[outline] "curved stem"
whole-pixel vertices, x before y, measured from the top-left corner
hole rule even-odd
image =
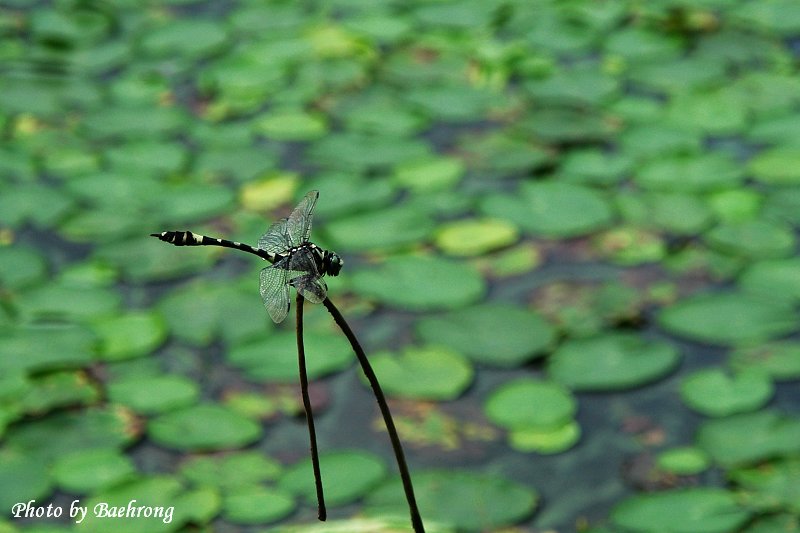
[[[342,315],[332,302],[327,297],[323,303],[332,316],[334,320],[348,339],[358,359],[364,373],[372,389],[384,420],[395,455],[411,517],[412,526],[415,533],[424,533],[424,526],[417,505],[410,475],[405,458],[401,443],[394,424],[389,408],[377,378],[359,342]]]
[[[316,440],[316,436],[312,410],[308,389],[308,379],[305,358],[303,334],[303,309],[304,297],[299,293],[297,293],[296,306],[296,329],[298,356],[299,372],[301,388],[301,392],[308,429],[310,442],[310,448],[318,505],[318,518],[321,522],[326,520],[326,512]]]

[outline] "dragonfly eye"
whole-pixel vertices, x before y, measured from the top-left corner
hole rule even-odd
[[[334,276],[338,275],[340,271],[343,264],[343,260],[334,252],[326,251],[325,254],[325,260],[326,270],[329,275]]]

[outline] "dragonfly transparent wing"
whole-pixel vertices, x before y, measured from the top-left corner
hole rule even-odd
[[[258,242],[257,248],[271,253],[276,254],[283,254],[292,247],[289,238],[287,227],[288,218],[285,218],[273,223],[261,237]]]
[[[288,285],[288,279],[289,271],[284,268],[275,268],[275,264],[262,269],[260,273],[260,285],[259,289],[265,306],[270,316],[275,323],[280,323],[285,319],[288,313],[290,304]]]
[[[287,221],[288,239],[293,247],[309,240],[312,225],[313,211],[319,195],[319,191],[313,190],[306,194],[305,196],[288,217]]]

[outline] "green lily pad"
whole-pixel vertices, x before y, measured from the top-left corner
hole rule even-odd
[[[193,18],[171,20],[165,24],[148,32],[142,37],[140,45],[143,51],[147,54],[158,57],[169,57],[182,56],[186,58],[199,58],[210,55],[221,50],[227,42],[227,32],[218,22]]]
[[[706,470],[710,467],[710,459],[704,451],[695,447],[678,447],[664,450],[657,456],[656,463],[658,468],[677,475],[693,475],[698,474]]]
[[[19,246],[0,248],[0,286],[12,289],[17,289],[29,286],[43,279],[46,272],[46,263],[42,255],[41,255],[31,248]]]
[[[25,450],[4,449],[0,454],[0,506],[9,511],[15,503],[44,498],[52,492],[52,482],[48,472],[48,466],[37,457],[30,454]]]
[[[705,233],[704,238],[709,245],[723,253],[751,258],[768,258],[783,257],[791,255],[795,249],[796,240],[793,229],[789,225],[756,219],[742,222],[720,225]]]
[[[386,475],[387,470],[383,461],[375,455],[361,451],[347,451],[344,450],[320,454],[320,469],[324,480],[326,504],[337,506],[351,503],[369,494]],[[280,480],[279,485],[282,489],[302,497],[309,502],[317,501],[313,474],[310,460],[304,460],[288,468]]]
[[[83,494],[98,490],[102,490],[134,476],[136,469],[131,459],[115,450],[102,449],[82,451],[78,450],[63,456],[57,460],[53,467],[52,474],[55,482],[62,490],[76,494]]]
[[[28,389],[20,401],[20,406],[28,414],[42,414],[60,407],[64,407],[84,405],[90,405],[94,403],[100,398],[101,394],[97,386],[88,380],[84,372],[66,371],[61,371],[33,377],[30,381]]]
[[[445,224],[438,228],[435,238],[436,245],[445,253],[456,256],[467,256],[482,255],[493,250],[511,245],[518,239],[518,230],[514,225],[504,220],[484,218],[461,220]]]
[[[747,347],[743,347],[734,351],[731,356],[731,365],[735,368],[741,370],[753,368],[766,373],[774,380],[792,380],[800,377],[800,343],[793,341],[777,341]]]
[[[325,234],[329,237],[332,248],[341,251],[363,251],[388,250],[407,247],[424,239],[433,231],[434,225],[430,216],[418,209],[402,207],[394,207],[381,210],[362,213],[331,221],[325,227]]]
[[[19,299],[19,310],[23,316],[32,320],[38,319],[51,320],[79,321],[97,318],[116,312],[122,301],[121,295],[115,291],[100,287],[90,287],[57,283],[44,284],[25,292]]]
[[[704,229],[712,222],[713,214],[706,203],[695,195],[684,193],[669,193],[651,192],[642,194],[621,194],[616,197],[617,206],[626,220],[639,226],[663,230],[667,232],[682,235],[692,235]]]
[[[706,134],[719,135],[731,135],[742,132],[748,124],[748,116],[746,105],[745,96],[728,87],[714,90],[694,91],[681,92],[672,98],[666,112],[667,122],[684,128],[701,131]]]
[[[744,174],[739,165],[733,159],[721,154],[710,154],[703,156],[664,158],[655,161],[641,168],[635,178],[637,183],[644,188],[672,192],[698,193],[739,186],[744,178]]]
[[[499,366],[516,366],[541,355],[555,340],[556,330],[536,313],[516,306],[500,303],[487,303],[421,319],[416,326],[417,334],[428,343],[447,346],[477,362]],[[475,335],[476,331],[492,332],[485,335]]]
[[[796,454],[800,451],[800,419],[787,417],[773,411],[761,411],[753,413],[740,414],[718,419],[712,419],[706,422],[700,427],[697,437],[697,445],[708,453],[714,461],[725,467],[750,464],[773,457]]]
[[[417,139],[401,139],[351,133],[339,133],[329,135],[314,144],[307,153],[310,160],[321,167],[354,172],[358,172],[375,167],[394,166],[402,162],[427,157],[430,153],[430,149],[427,143]]]
[[[229,363],[243,370],[250,378],[262,381],[285,383],[296,383],[298,378],[297,342],[295,332],[275,332],[264,338],[259,338],[244,344],[237,345],[228,352],[227,357]],[[349,367],[355,360],[349,343],[344,336],[335,332],[315,332],[311,330],[304,330],[304,346],[308,378],[313,380]]]
[[[421,310],[455,308],[473,302],[481,297],[486,289],[484,280],[470,265],[438,257],[406,255],[391,257],[384,263],[367,270],[358,270],[352,274],[351,283],[352,290],[364,297],[373,299],[397,307],[412,310]]]
[[[576,421],[572,420],[560,426],[544,428],[532,427],[524,427],[511,429],[508,436],[509,444],[513,449],[525,453],[535,452],[541,454],[550,454],[561,453],[571,448],[579,441],[581,434],[581,429]]]
[[[748,169],[758,181],[771,185],[800,185],[800,147],[777,147],[760,152],[748,162]]]
[[[607,186],[616,184],[624,177],[629,174],[633,166],[633,161],[626,154],[618,153],[608,153],[597,149],[571,150],[563,159],[561,170],[566,181],[588,185],[603,185]]]
[[[786,299],[790,302],[800,302],[800,259],[790,258],[786,259],[778,259],[753,262],[741,275],[738,283],[740,287],[746,291],[763,295],[769,298]]]
[[[108,530],[109,520],[114,520],[114,532],[135,533],[144,530],[154,533],[158,533],[178,530],[182,525],[174,503],[183,490],[177,478],[164,475],[154,475],[145,477],[139,477],[97,493],[81,504],[88,507],[89,511],[80,526],[81,530],[93,533],[101,533]],[[103,508],[109,515],[112,511],[116,514],[126,509],[133,502],[134,507],[144,506],[152,508],[152,516],[117,516],[113,518],[100,514]]]
[[[126,175],[137,174],[156,176],[162,176],[176,173],[183,168],[187,162],[188,154],[185,147],[176,143],[151,140],[144,140],[131,142],[108,149],[105,156],[112,171]]]
[[[455,185],[461,178],[465,171],[465,165],[462,160],[450,157],[434,157],[400,163],[395,170],[394,180],[398,185],[422,192],[427,191],[446,189]]]
[[[504,173],[520,172],[541,167],[553,160],[552,154],[544,148],[531,143],[529,139],[524,137],[520,138],[501,131],[492,131],[485,134],[475,134],[465,135],[461,138],[459,148],[466,153],[477,168]]]
[[[219,450],[241,447],[257,440],[261,435],[261,426],[255,422],[219,405],[211,404],[203,404],[169,412],[152,419],[148,425],[148,434],[156,442],[171,449],[200,451]]]
[[[675,369],[681,358],[677,349],[670,344],[663,342],[649,342],[639,336],[631,334],[607,334],[591,338],[566,340],[548,360],[548,376],[574,390],[585,391],[604,391],[629,389],[650,383],[663,377]]]
[[[660,531],[666,533],[725,533],[736,530],[751,517],[751,511],[739,504],[734,494],[719,488],[699,487],[687,489],[681,489],[650,494],[634,495],[613,508],[610,518],[617,526],[638,532]]]
[[[139,413],[146,414],[153,414],[168,411],[193,404],[199,398],[199,391],[196,383],[184,377],[176,375],[164,375],[160,376],[152,376],[132,377],[111,381],[108,385],[108,396],[110,400],[127,406]]]
[[[457,398],[472,382],[474,371],[469,361],[461,355],[449,349],[431,346],[417,348],[408,347],[400,354],[378,353],[370,357],[372,365],[381,382],[383,388],[388,395],[428,400],[451,400]]]
[[[538,495],[535,490],[497,475],[454,470],[435,470],[414,473],[415,492],[421,515],[428,520],[450,525],[460,531],[472,532],[493,530],[516,523],[530,515],[537,505]],[[395,479],[380,486],[368,496],[365,514],[379,516],[408,516],[407,506],[399,479]]]
[[[753,468],[736,470],[731,474],[733,479],[743,491],[748,504],[768,512],[778,509],[783,509],[796,513],[800,512],[800,461],[788,459],[774,462]]]
[[[774,394],[772,383],[766,373],[754,369],[741,371],[733,376],[718,368],[712,368],[695,372],[684,379],[681,384],[681,394],[684,402],[693,409],[705,415],[718,417],[755,410],[765,405]]]
[[[180,470],[181,475],[192,483],[199,485],[213,486],[225,491],[231,488],[254,485],[265,481],[277,479],[281,473],[282,467],[278,462],[269,458],[259,451],[245,451],[228,454],[221,457],[201,456],[193,457],[181,465]]]
[[[325,120],[322,116],[290,109],[273,111],[267,115],[262,116],[254,122],[253,127],[254,132],[262,134],[268,138],[283,141],[306,141],[316,139],[326,135],[328,128]]]
[[[545,182],[528,183],[522,186],[518,195],[490,195],[482,204],[483,211],[489,215],[500,218],[506,217],[526,231],[549,238],[571,237],[588,234],[605,227],[611,222],[612,212],[608,203],[601,193],[587,187],[579,185],[551,181]]]
[[[73,368],[85,366],[93,360],[93,349],[94,337],[87,329],[77,326],[59,325],[17,327],[0,335],[0,353],[14,354],[14,357],[0,357],[0,367],[5,374],[16,370],[37,371],[61,368]]]
[[[150,353],[166,340],[167,332],[163,319],[155,313],[143,311],[135,311],[122,315],[104,318],[95,322],[92,327],[100,340],[100,355],[102,359],[113,361],[141,356]]]
[[[291,495],[284,491],[256,485],[234,489],[225,494],[223,501],[223,515],[226,520],[238,524],[258,524],[277,521],[291,513],[295,507],[295,503]]]
[[[46,417],[11,428],[6,435],[6,445],[9,450],[24,450],[27,455],[47,464],[59,457],[77,450],[110,449],[122,448],[140,436],[140,429],[134,425],[131,413],[120,407],[113,408],[91,408],[73,412],[57,412]]]
[[[659,324],[669,332],[698,341],[724,345],[736,345],[767,340],[793,331],[797,328],[798,320],[796,314],[790,307],[778,302],[762,299],[742,293],[729,292],[716,294],[702,294],[688,298],[662,310],[659,317]]]
[[[486,415],[492,422],[509,429],[523,429],[527,428],[550,429],[558,428],[571,421],[577,410],[577,402],[568,390],[558,383],[524,378],[520,378],[503,385],[491,393],[485,404]]]

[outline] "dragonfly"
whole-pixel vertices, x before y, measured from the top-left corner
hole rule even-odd
[[[160,240],[178,246],[193,246],[210,245],[238,249],[258,256],[272,264],[261,270],[259,290],[268,314],[275,323],[281,323],[286,317],[290,309],[289,287],[294,287],[299,294],[312,303],[322,303],[327,297],[327,285],[323,276],[337,276],[343,265],[343,259],[334,252],[320,248],[309,240],[312,225],[313,211],[320,193],[315,190],[308,192],[289,216],[274,222],[260,238],[256,247],[238,242],[206,236],[187,231],[168,231],[150,234]]]

